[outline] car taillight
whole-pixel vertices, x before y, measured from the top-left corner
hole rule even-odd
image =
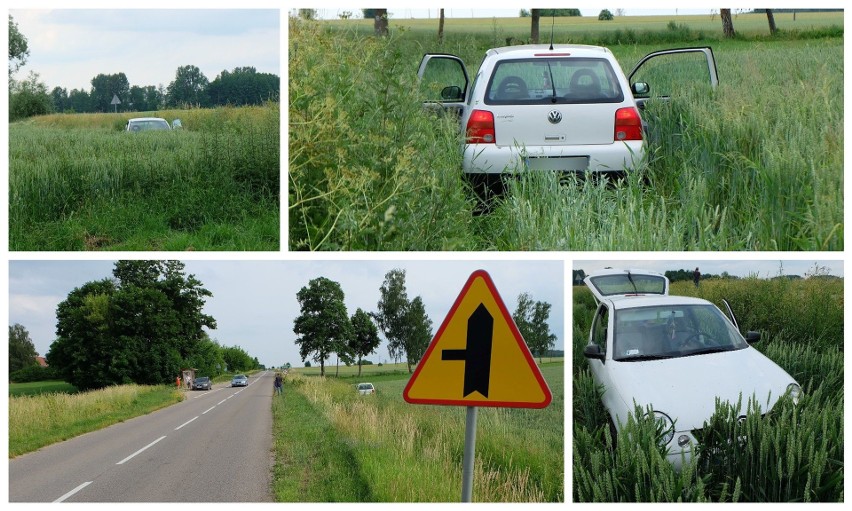
[[[489,111],[479,110],[473,110],[466,126],[467,143],[472,144],[488,144],[495,143],[495,131],[493,114]]]
[[[615,116],[614,141],[638,140],[642,140],[642,121],[638,111],[635,107],[625,107],[617,110]]]

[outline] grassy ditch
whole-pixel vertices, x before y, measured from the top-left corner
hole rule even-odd
[[[121,385],[94,391],[73,394],[53,393],[30,396],[9,396],[9,458],[33,451],[50,444],[64,440],[148,413],[181,401],[183,395],[170,386],[155,386]]]
[[[57,393],[72,394],[78,392],[77,388],[67,382],[61,381],[35,381],[37,382],[15,383],[9,383],[9,396],[35,395]]]
[[[276,459],[273,484],[278,501],[458,502],[461,495],[461,474],[465,413],[464,408],[409,405],[402,400],[402,391],[408,379],[407,374],[400,378],[380,382],[377,395],[359,396],[349,383],[331,378],[288,376],[283,399],[274,401]],[[554,395],[554,402],[545,410],[479,409],[473,500],[480,502],[562,502],[564,498],[564,418],[563,363],[543,366],[542,371]],[[337,473],[346,475],[328,485],[326,478]]]
[[[131,134],[121,130],[130,114],[56,114],[10,124],[9,199],[9,244],[11,250],[276,250],[280,247],[279,203],[280,195],[280,110],[277,103],[259,107],[157,112],[153,115],[182,119],[184,128],[174,131]]]
[[[573,439],[573,499],[578,502],[843,502],[844,458],[843,382],[844,378],[842,280],[813,278],[801,281],[744,279],[703,281],[697,290],[690,282],[672,285],[672,294],[693,294],[718,303],[723,296],[731,302],[742,329],[763,331],[763,341],[753,345],[794,377],[805,391],[797,406],[784,397],[765,416],[749,411],[745,420],[738,420],[736,408],[721,402],[700,435],[700,457],[678,474],[665,460],[656,440],[657,434],[653,421],[634,420],[620,433],[618,442],[613,442],[600,396],[603,389],[597,386],[582,355],[595,306],[587,289],[574,288]],[[637,441],[622,441],[628,435]]]

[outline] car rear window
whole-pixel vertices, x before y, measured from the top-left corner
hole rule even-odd
[[[624,95],[609,61],[605,59],[583,58],[566,58],[546,58],[503,60],[497,63],[490,78],[485,97],[485,104],[502,105],[592,103],[618,103],[624,101]]]

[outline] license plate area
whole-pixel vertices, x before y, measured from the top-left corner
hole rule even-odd
[[[556,157],[527,157],[525,160],[526,168],[532,171],[551,171],[574,172],[585,171],[589,165],[589,156],[558,156]]]

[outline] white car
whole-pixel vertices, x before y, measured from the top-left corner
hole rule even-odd
[[[626,77],[610,50],[604,47],[583,45],[522,45],[488,49],[471,85],[464,62],[453,54],[426,54],[421,61],[418,74],[428,107],[457,111],[466,134],[463,150],[463,170],[478,192],[502,192],[502,174],[526,170],[566,173],[609,172],[622,174],[638,165],[645,151],[643,121],[640,112],[649,96],[652,84],[633,80],[640,69],[653,59],[664,57],[665,63],[652,72],[641,74],[642,79],[661,78],[654,84],[656,97],[668,97],[675,76],[681,76],[690,81],[705,80],[714,88],[719,82],[712,49],[708,47],[665,50],[646,55]]]
[[[171,126],[164,118],[146,117],[129,119],[126,125],[126,131],[132,132],[166,130],[176,129],[181,127],[181,122],[179,119],[175,119]]]
[[[691,458],[697,433],[714,412],[717,398],[735,405],[742,397],[740,415],[745,415],[749,399],[753,397],[763,413],[768,412],[781,397],[788,394],[797,402],[802,390],[796,381],[780,367],[750,345],[760,339],[760,333],[750,332],[744,338],[727,303],[730,319],[711,303],[699,298],[668,295],[669,281],[663,274],[636,270],[605,270],[588,276],[584,280],[599,304],[584,353],[596,382],[603,386],[603,404],[611,419],[611,427],[619,431],[637,405],[643,410],[650,408],[657,419],[663,422],[665,433],[660,443],[668,448],[668,460],[677,467]]]
[[[359,395],[368,395],[375,394],[376,391],[374,385],[371,383],[359,383],[356,387]]]

